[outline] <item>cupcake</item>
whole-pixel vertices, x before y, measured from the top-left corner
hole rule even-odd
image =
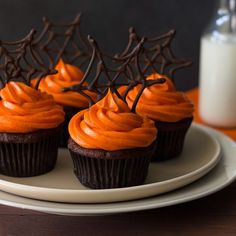
[[[64,120],[64,112],[61,106],[56,104],[52,96],[31,87],[21,82],[14,82],[12,81],[7,83],[0,93],[1,100],[0,101],[0,173],[5,175],[19,177],[26,177],[40,175],[48,172],[53,169],[56,163],[59,141],[59,136],[62,124]]]
[[[63,91],[64,88],[70,87],[79,84],[84,74],[79,68],[73,65],[65,63],[61,58],[55,68],[59,72],[54,75],[49,75],[40,80],[39,89],[42,91],[52,95],[57,104],[62,105],[65,112],[65,120],[63,124],[63,127],[60,142],[60,147],[66,147],[69,136],[68,131],[68,125],[69,121],[72,117],[75,114],[81,110],[88,108],[89,104],[88,99],[83,95],[75,91]],[[94,99],[96,97],[95,93],[89,92],[88,90],[84,92]],[[34,79],[34,84],[36,81]]]
[[[138,115],[152,119],[155,123],[158,133],[156,148],[151,161],[161,161],[169,159],[178,156],[181,152],[183,148],[184,141],[186,133],[190,126],[193,119],[193,115],[194,107],[193,105],[184,93],[177,91],[171,79],[164,75],[154,73],[147,77],[147,80],[152,80],[160,78],[165,78],[165,82],[161,84],[156,84],[144,89],[144,90],[136,106],[136,111]],[[126,98],[129,107],[132,107],[133,104],[141,85],[138,85],[131,90],[130,90]]]
[[[146,178],[151,157],[155,148],[155,142],[157,130],[153,121],[145,117],[143,117],[131,112],[127,104],[116,95],[109,90],[106,96],[88,109],[82,111],[73,116],[69,124],[69,130],[70,138],[68,142],[68,146],[74,165],[74,173],[82,184],[90,188],[98,189],[103,188],[117,188],[138,185],[142,184]]]
[[[82,18],[82,14],[80,13],[75,16],[73,20],[68,22],[56,23],[44,17],[43,22],[44,26],[40,33],[35,36],[34,44],[38,44],[42,52],[47,55],[43,56],[49,60],[50,66],[58,72],[53,75],[47,75],[46,77],[42,78],[37,77],[33,82],[33,86],[39,87],[40,90],[52,95],[58,105],[62,105],[65,112],[65,120],[62,131],[60,143],[60,147],[67,147],[67,143],[69,135],[68,132],[68,123],[72,116],[81,110],[88,108],[89,102],[85,95],[88,95],[93,100],[97,99],[94,92],[88,92],[88,90],[72,91],[66,91],[66,89],[79,84],[83,87],[89,85],[85,82],[80,83],[84,75],[83,70],[86,70],[89,65],[90,60],[92,56],[92,52],[86,37],[82,32],[81,28]]]

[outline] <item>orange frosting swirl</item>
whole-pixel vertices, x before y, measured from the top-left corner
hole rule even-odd
[[[89,105],[88,99],[86,98],[82,95],[77,92],[73,91],[69,91],[65,92],[61,90],[64,88],[76,85],[80,82],[84,74],[78,67],[68,64],[64,63],[62,59],[61,58],[55,68],[58,72],[57,74],[53,75],[49,75],[44,78],[40,81],[39,88],[40,90],[52,95],[57,103],[63,106],[68,106],[80,108],[87,108]],[[92,93],[88,91],[86,91],[86,95],[87,94],[93,98],[97,97],[96,96],[95,93]],[[34,80],[35,84],[36,80]]]
[[[157,130],[152,120],[140,116],[131,112],[127,104],[109,91],[107,95],[104,98],[88,109],[77,113],[71,120],[69,124],[69,132],[71,137],[76,143],[85,148],[92,149],[101,149],[109,151],[112,151],[124,149],[129,149],[149,146],[156,138]]]
[[[136,112],[141,115],[147,117],[156,121],[171,122],[176,122],[181,120],[185,118],[192,117],[194,109],[194,106],[184,93],[176,91],[176,89],[173,83],[169,78],[165,76],[160,74],[155,73],[146,78],[150,80],[161,78],[165,78],[167,80],[162,84],[156,84],[144,89],[144,90],[140,98],[136,107]],[[136,96],[142,85],[138,85],[129,92],[127,96],[127,103],[131,108]]]
[[[57,105],[54,100],[52,96],[35,89],[20,82],[9,82],[0,92],[0,96],[2,100],[0,100],[0,132],[15,133],[26,133],[34,131],[41,129],[48,129],[58,127],[64,120],[64,112],[61,106]]]

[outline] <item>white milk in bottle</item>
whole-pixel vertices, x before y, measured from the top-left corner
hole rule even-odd
[[[217,40],[210,36],[206,36],[201,39],[200,71],[200,99],[199,110],[201,118],[206,122],[214,126],[229,127],[236,127],[236,42],[231,41],[223,42]]]
[[[199,107],[199,112],[201,117],[204,122],[213,126],[222,127],[236,127],[236,0],[220,0],[218,3],[218,8],[214,18],[208,28],[205,32],[201,39],[200,59],[199,88],[200,86]]]

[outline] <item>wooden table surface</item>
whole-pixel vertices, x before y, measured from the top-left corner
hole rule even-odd
[[[236,182],[223,190],[207,197],[183,204],[153,210],[115,215],[103,216],[63,216],[46,214],[27,210],[18,209],[0,205],[0,236],[11,235],[22,235],[26,236],[51,235],[77,235],[81,236],[100,235],[111,235],[113,236],[120,235],[187,235],[191,236],[198,235],[205,236],[215,235],[213,236],[224,235],[236,235]]]
[[[113,235],[111,236],[121,235],[194,235],[208,236],[213,235],[236,235],[236,181],[229,186],[222,190],[214,194],[198,200],[178,205],[146,211],[104,216],[65,216],[53,215],[15,208],[0,205],[0,236],[21,236],[54,235],[58,236],[63,235],[77,235],[81,236],[100,235]],[[193,99],[196,99],[196,89],[190,93],[190,98],[193,94]],[[236,133],[234,129],[233,133],[230,130],[229,135],[234,138]]]

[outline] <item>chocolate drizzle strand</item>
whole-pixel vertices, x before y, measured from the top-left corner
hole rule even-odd
[[[143,72],[140,67],[139,57],[146,39],[142,38],[133,49],[123,55],[122,58],[115,56],[110,56],[102,52],[99,47],[96,41],[90,36],[88,36],[88,41],[91,47],[92,51],[90,61],[83,77],[79,84],[68,88],[65,88],[64,91],[76,91],[82,94],[87,90],[95,92],[98,94],[97,101],[99,100],[107,93],[108,89],[126,102],[126,96],[129,90],[130,90],[138,84],[142,84],[141,88],[135,100],[131,111],[134,112],[138,101],[144,89],[147,87],[157,83],[162,83],[166,80],[163,78],[150,81],[146,80],[146,76]],[[124,93],[120,93],[119,88],[124,85],[126,89]],[[90,106],[96,102],[89,98]],[[85,97],[88,97],[87,93]]]
[[[173,29],[168,32],[159,36],[151,38],[147,38],[142,48],[139,62],[143,74],[149,75],[153,73],[157,73],[169,76],[174,82],[174,73],[178,70],[189,66],[193,63],[191,61],[184,59],[180,59],[176,58],[172,50],[171,45],[172,42],[176,33]],[[123,52],[116,56],[121,60],[140,42],[141,38],[136,32],[135,28],[131,27],[129,30],[129,38],[128,43],[126,47]]]
[[[15,81],[15,80],[24,82],[29,86],[31,79],[36,78],[41,78],[49,74],[55,74],[56,72],[54,69],[49,67],[45,60],[42,60],[42,57],[40,56],[38,44],[33,44],[34,39],[36,31],[33,28],[28,35],[22,39],[17,41],[7,42],[0,41],[0,75],[1,89],[4,85],[10,81]]]

